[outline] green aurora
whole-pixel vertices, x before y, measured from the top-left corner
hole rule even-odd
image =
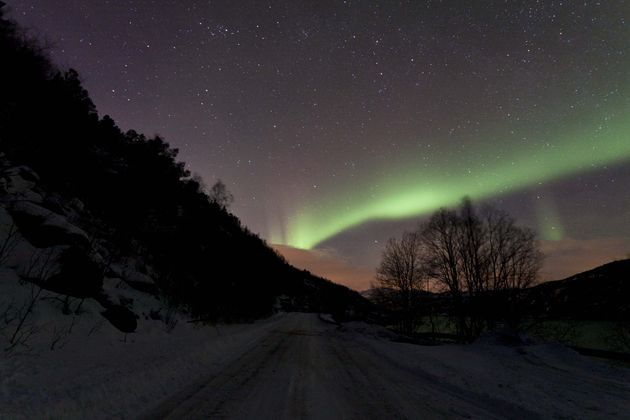
[[[545,182],[621,162],[630,158],[630,112],[623,111],[587,122],[577,123],[574,129],[548,138],[548,142],[539,142],[537,147],[525,142],[521,147],[512,147],[508,154],[502,154],[498,159],[496,148],[466,154],[478,157],[477,161],[462,165],[445,162],[434,162],[432,170],[420,166],[415,170],[402,171],[386,180],[375,180],[362,186],[355,185],[315,205],[305,206],[291,218],[282,236],[279,229],[272,233],[270,241],[304,249],[310,249],[342,232],[370,221],[402,219],[427,214],[441,207],[455,206],[465,195],[478,200],[520,190]],[[561,232],[543,234],[557,239]],[[377,193],[368,185],[379,185]]]
[[[557,207],[553,201],[544,197],[540,197],[537,201],[537,215],[539,226],[539,235],[541,239],[552,241],[557,241],[564,238],[564,227]]]

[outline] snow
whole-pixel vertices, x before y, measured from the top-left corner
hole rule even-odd
[[[630,383],[627,369],[615,370],[582,357],[558,345],[514,347],[480,345],[462,346],[455,345],[427,347],[392,342],[381,337],[381,328],[359,323],[339,328],[311,314],[287,314],[270,334],[264,336],[254,350],[245,353],[232,363],[181,390],[149,412],[146,418],[209,418],[218,416],[232,418],[349,418],[449,418],[453,417],[484,418],[584,417],[595,418],[623,417],[629,408]]]
[[[13,418],[72,417],[98,418],[103,417],[130,417],[185,385],[200,372],[206,371],[229,357],[236,349],[248,346],[265,331],[264,326],[254,329],[246,329],[239,331],[239,327],[221,327],[217,333],[210,330],[202,331],[179,327],[171,336],[167,337],[157,331],[146,334],[138,334],[123,343],[121,334],[111,331],[91,339],[84,337],[60,351],[43,353],[36,358],[9,359],[10,363],[0,371],[2,379],[2,394],[0,401],[2,415]],[[112,339],[112,335],[119,335],[118,339]],[[103,327],[111,330],[108,324]],[[109,335],[111,339],[102,339]]]
[[[39,180],[39,178],[37,174],[29,168],[25,166],[15,166],[17,167],[4,168],[0,174],[0,191],[8,195],[13,200],[27,200],[39,203],[43,201],[43,199],[41,195],[33,190]]]
[[[17,274],[25,277],[30,277],[35,274],[46,273],[50,275],[58,271],[59,267],[57,263],[56,258],[68,247],[63,245],[44,248],[36,248],[27,241],[16,228],[12,217],[4,208],[0,207],[0,269],[5,268],[4,275],[8,275],[12,268],[16,273],[11,274],[10,277]],[[6,285],[2,284],[2,278],[0,278],[0,292],[6,297],[11,297],[12,293],[7,292],[5,289]],[[2,314],[3,307],[0,305],[0,314]]]
[[[120,278],[128,281],[146,284],[154,284],[153,279],[149,276],[133,268],[132,265],[133,265],[131,261],[126,261],[126,264],[111,264],[109,268],[115,274]]]
[[[0,206],[0,244],[9,244],[0,261],[0,418],[107,418],[154,417],[205,418],[220,416],[271,418],[401,418],[468,417],[481,418],[564,417],[597,418],[624,417],[630,410],[630,370],[591,360],[557,344],[505,346],[495,337],[487,337],[470,346],[448,345],[426,347],[394,341],[397,335],[382,327],[355,322],[339,325],[330,314],[279,314],[252,324],[205,326],[187,322],[187,316],[172,310],[155,296],[135,289],[150,290],[153,283],[151,268],[137,255],[113,263],[103,282],[103,291],[110,303],[127,307],[138,315],[137,332],[125,335],[111,325],[101,314],[106,308],[93,299],[79,300],[47,291],[19,279],[30,273],[57,270],[54,257],[68,248],[65,244],[36,249],[15,229],[12,215]],[[36,188],[37,176],[26,167],[4,168],[0,178],[0,192],[4,192],[3,203],[15,214],[25,214],[84,243],[90,242],[85,232],[71,222],[80,212],[81,202],[57,206],[59,214],[40,205],[44,201]],[[47,205],[54,204],[54,197],[46,195]],[[12,340],[19,325],[20,340]],[[31,313],[26,311],[35,297]]]
[[[43,330],[32,345],[34,353],[0,359],[0,418],[41,418],[45,417],[122,418],[162,415],[206,418],[220,408],[222,414],[237,417],[257,416],[292,417],[427,417],[441,416],[504,417],[508,416],[579,417],[599,418],[622,417],[630,411],[630,371],[586,358],[560,345],[551,344],[510,347],[481,343],[467,346],[451,345],[427,347],[390,341],[382,328],[356,322],[340,327],[322,320],[315,314],[279,314],[252,324],[196,327],[183,318],[170,333],[162,322],[141,317],[137,332],[126,337],[100,318],[98,303],[86,302],[84,311],[62,349],[46,350],[51,335]],[[52,303],[44,301],[37,312],[36,320],[69,322]],[[161,303],[124,287],[120,292],[139,301],[134,309],[143,313]],[[3,286],[18,279],[4,272]]]
[[[29,343],[29,349],[22,349],[16,354],[0,354],[0,418],[60,418],[74,417],[97,418],[130,417],[186,385],[201,372],[208,372],[254,344],[282,317],[273,317],[255,324],[208,327],[198,328],[182,319],[170,333],[162,321],[149,319],[147,311],[151,308],[162,308],[161,303],[132,289],[119,289],[120,295],[135,298],[134,311],[142,313],[137,332],[126,336],[110,325],[99,313],[104,309],[94,301],[85,301],[82,307],[83,313],[75,317],[72,332],[63,338],[61,348],[49,350],[55,328],[68,328],[73,321],[71,315],[62,315],[56,301],[45,299],[56,294],[45,292],[29,322],[40,329]],[[17,276],[6,270],[0,273],[0,284],[5,296],[12,295],[14,300],[27,297],[28,287],[19,284]],[[7,303],[0,299],[0,306]]]
[[[72,224],[65,217],[35,203],[28,201],[20,201],[11,203],[11,211],[14,213],[23,214],[40,219],[42,227],[54,228],[64,232],[69,236],[73,236],[87,244],[89,241],[88,236],[83,230]]]
[[[545,417],[585,418],[624,417],[630,410],[630,370],[611,366],[580,355],[571,349],[556,343],[515,346],[504,346],[482,342],[471,345],[448,345],[429,347],[373,339],[374,334],[361,336],[358,341],[380,357],[407,372],[419,372],[430,377],[436,390],[444,389],[462,398],[469,392],[519,406],[526,412]]]
[[[338,322],[334,319],[333,315],[329,314],[319,314],[319,319],[325,322],[327,322],[333,324],[338,324]]]
[[[136,333],[125,334],[116,329],[100,314],[106,309],[94,299],[81,300],[47,291],[20,279],[56,269],[55,257],[68,247],[60,244],[41,249],[33,246],[16,230],[12,215],[29,215],[40,226],[89,244],[87,233],[70,222],[80,217],[83,204],[77,200],[68,202],[37,190],[38,176],[26,167],[1,168],[0,174],[0,284],[0,418],[107,418],[154,417],[201,418],[224,416],[236,418],[430,418],[441,417],[508,418],[538,417],[593,418],[627,417],[630,412],[630,370],[587,358],[558,344],[536,344],[504,345],[494,337],[486,337],[472,345],[425,346],[396,342],[397,335],[384,328],[359,322],[338,324],[330,314],[278,314],[252,324],[205,326],[192,323],[154,296],[135,289],[131,285],[148,290],[153,283],[152,271],[137,255],[114,263],[102,285],[109,302],[129,308],[139,317]]]

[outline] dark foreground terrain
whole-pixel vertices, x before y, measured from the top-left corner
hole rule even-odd
[[[436,418],[450,417],[500,418],[579,417],[577,418],[624,417],[630,410],[630,372],[598,364],[559,346],[544,345],[521,347],[504,347],[494,344],[491,337],[481,343],[466,347],[457,346],[423,347],[388,341],[387,331],[357,323],[341,327],[325,322],[313,314],[289,314],[276,320],[273,328],[215,372],[200,378],[147,412],[145,418]]]

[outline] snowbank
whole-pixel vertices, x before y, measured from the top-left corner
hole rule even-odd
[[[465,400],[470,392],[470,400],[481,394],[502,404],[517,405],[529,411],[522,414],[524,418],[529,416],[575,418],[599,418],[626,417],[630,410],[630,370],[611,366],[584,356],[560,344],[529,344],[518,346],[499,345],[485,341],[470,345],[421,346],[410,344],[389,342],[371,338],[378,335],[379,327],[366,335],[364,330],[357,339],[364,346],[404,372],[426,377],[433,385],[433,390],[440,395],[452,395],[454,399]],[[406,377],[400,376],[399,381],[404,382]]]
[[[252,324],[198,328],[182,319],[171,331],[161,320],[152,320],[147,312],[152,308],[160,308],[160,303],[129,289],[121,289],[120,297],[141,299],[142,303],[133,308],[140,313],[138,332],[126,335],[112,327],[99,313],[104,309],[94,301],[84,301],[81,316],[63,315],[53,294],[43,296],[29,323],[39,328],[29,344],[30,349],[8,357],[0,353],[0,418],[105,418],[134,416],[203,375],[207,375],[223,366],[250,346],[254,345],[281,319],[281,315]],[[28,287],[19,284],[17,276],[4,271],[0,276],[5,297],[10,292],[15,301],[29,294]],[[59,331],[67,331],[72,324],[72,333],[62,336],[54,350],[49,349]],[[80,301],[74,300],[71,305],[78,305]]]

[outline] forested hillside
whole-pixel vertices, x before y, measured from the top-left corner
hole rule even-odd
[[[23,280],[68,296],[97,299],[106,307],[114,306],[102,292],[103,278],[116,277],[138,289],[155,295],[172,306],[186,311],[194,318],[217,320],[251,319],[271,313],[274,308],[327,311],[342,314],[360,309],[366,302],[354,292],[294,268],[229,212],[223,200],[209,195],[200,181],[177,158],[178,151],[160,136],[148,137],[134,131],[122,132],[109,116],[100,117],[77,71],[59,69],[47,56],[47,51],[0,11],[0,121],[1,172],[0,204],[3,212],[2,262],[16,269]],[[35,276],[33,268],[42,266],[33,263],[27,268],[26,257],[14,258],[21,248],[16,243],[18,237],[40,252],[50,248],[50,269]]]

